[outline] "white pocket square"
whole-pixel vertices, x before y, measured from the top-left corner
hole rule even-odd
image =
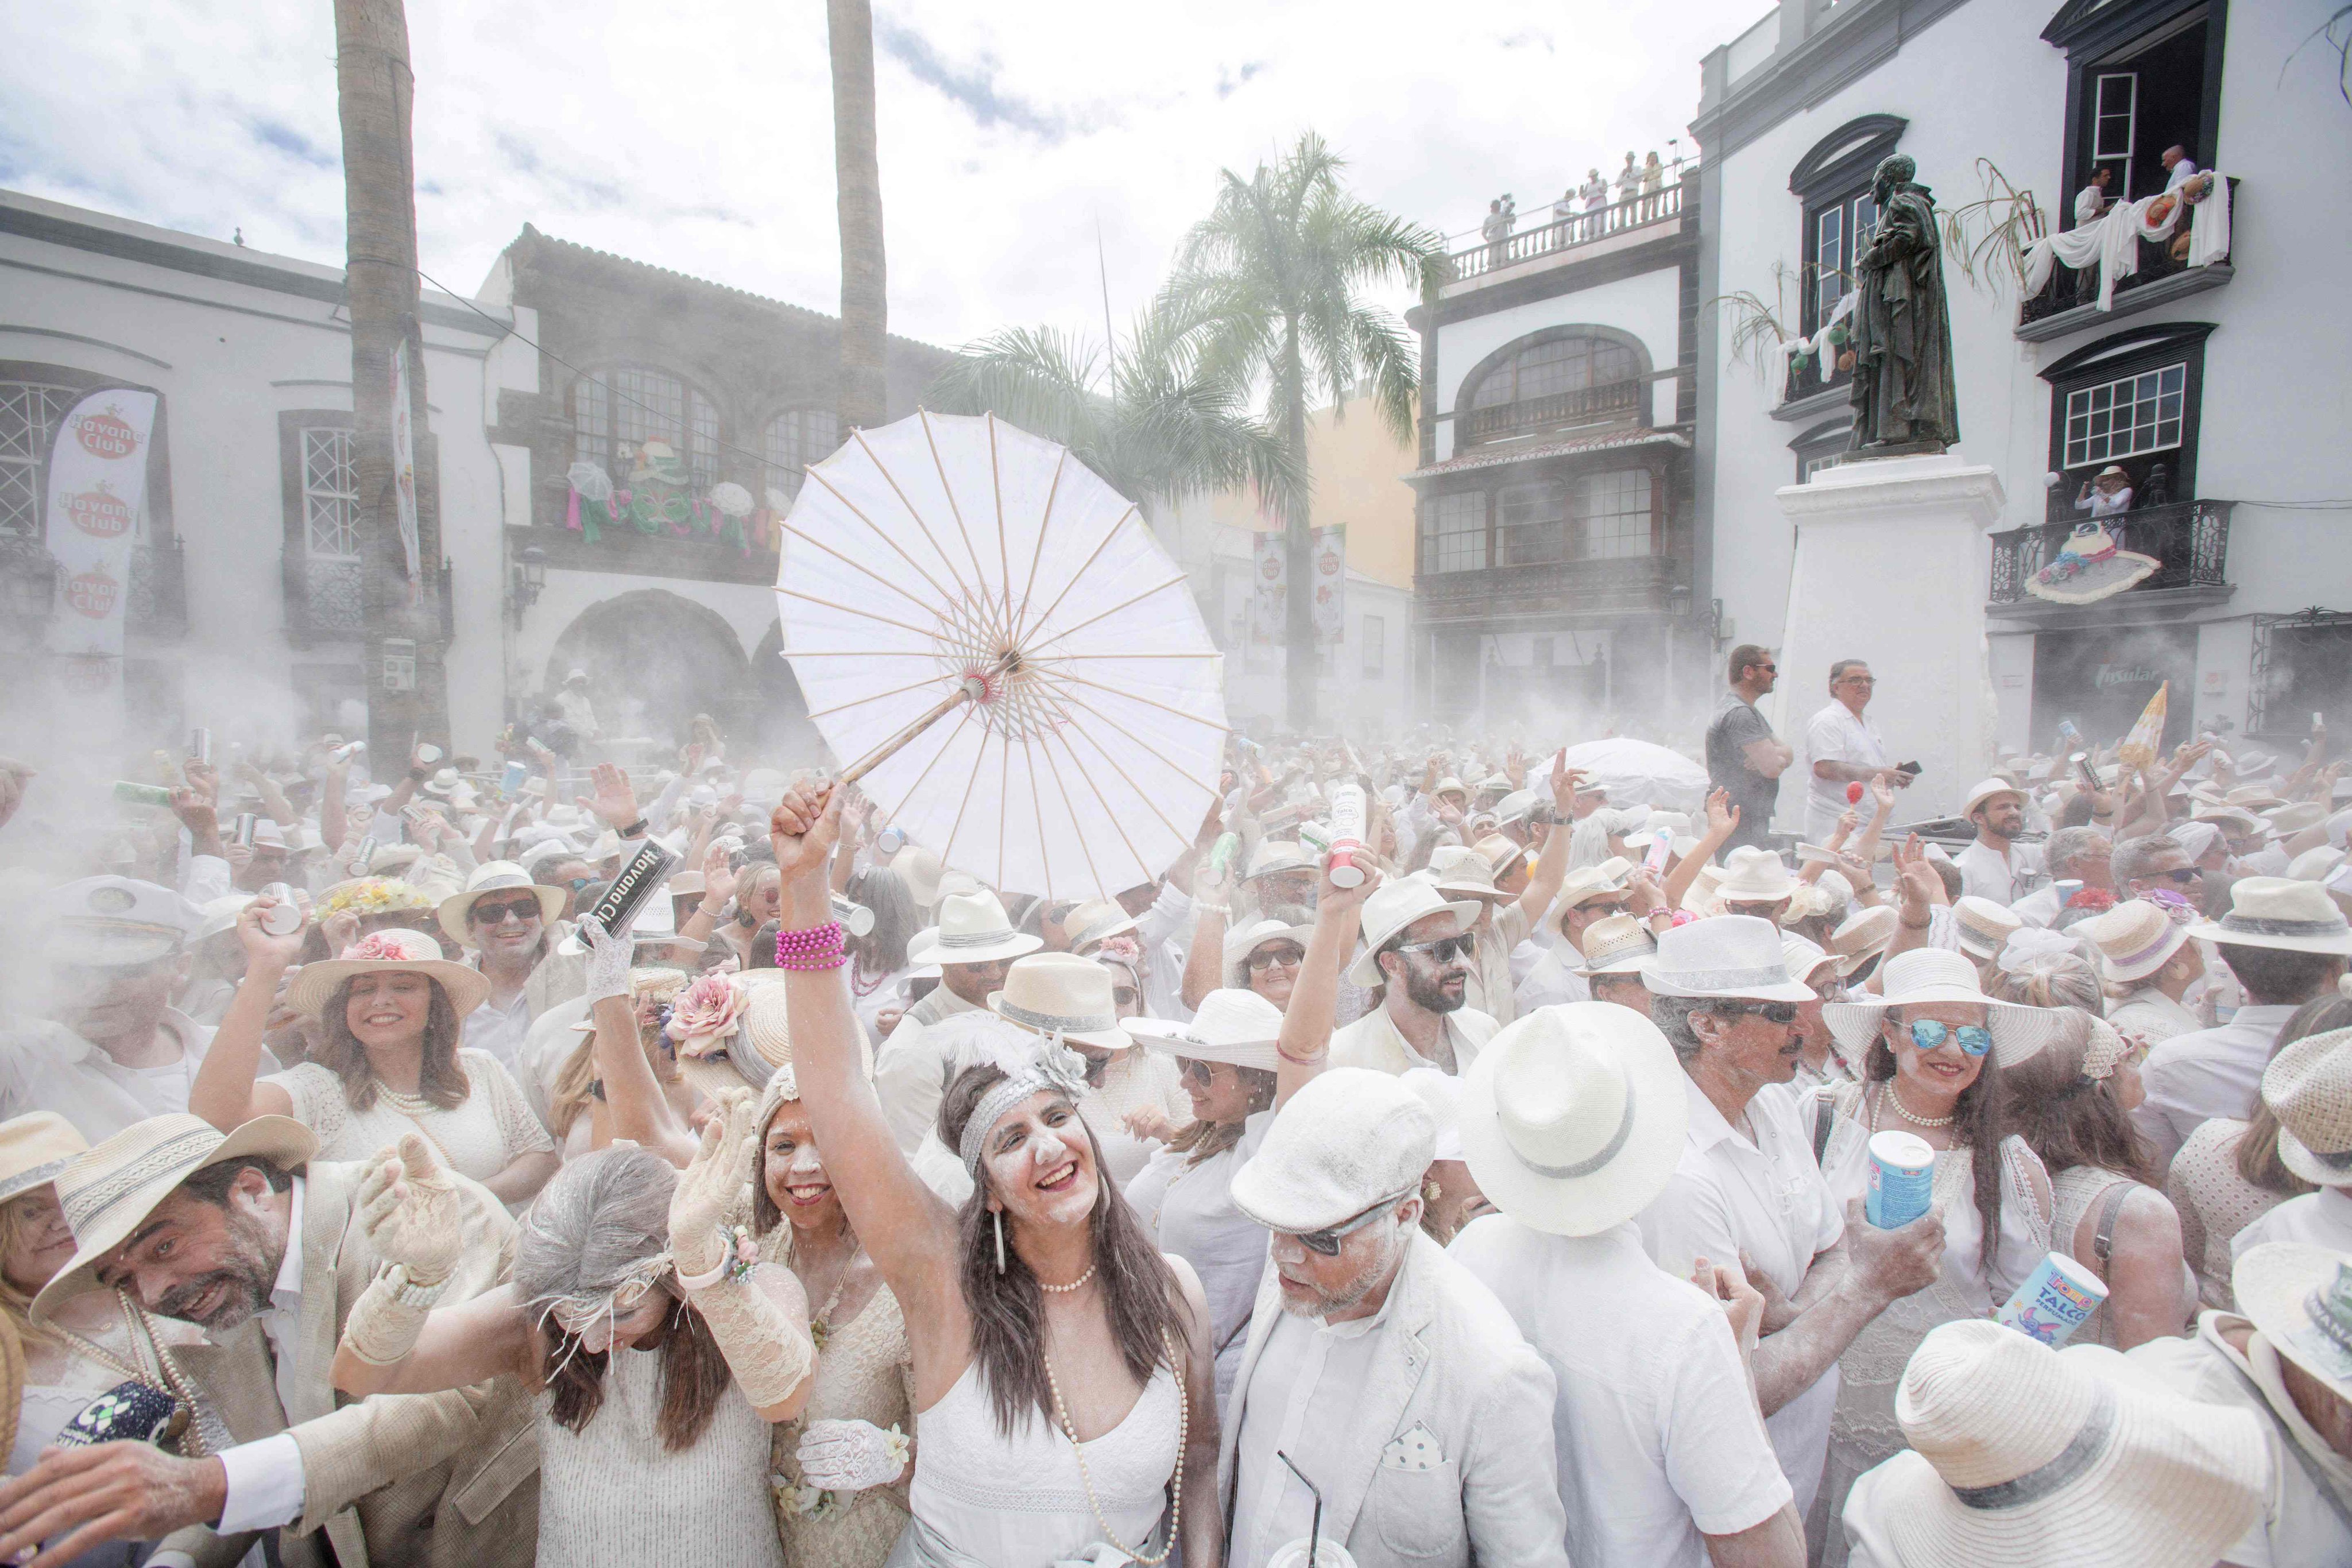
[[[1413,1427],[1387,1445],[1382,1453],[1381,1462],[1383,1468],[1412,1471],[1425,1471],[1433,1469],[1444,1462],[1445,1456],[1436,1437],[1424,1424],[1416,1424]]]

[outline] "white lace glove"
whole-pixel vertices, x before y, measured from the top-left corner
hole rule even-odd
[[[795,1451],[803,1483],[834,1492],[857,1491],[895,1483],[905,1470],[912,1451],[909,1439],[895,1427],[886,1430],[862,1420],[824,1419],[809,1423]]]
[[[413,1133],[403,1135],[395,1146],[381,1151],[360,1186],[356,1199],[357,1223],[379,1257],[387,1263],[404,1265],[408,1281],[422,1287],[446,1281],[461,1258],[464,1245],[463,1197],[425,1138]]]
[[[585,996],[593,1008],[594,1002],[604,998],[630,998],[628,974],[634,944],[625,936],[614,937],[606,933],[598,920],[592,916],[584,916],[578,922],[578,929],[589,948],[585,967]]]

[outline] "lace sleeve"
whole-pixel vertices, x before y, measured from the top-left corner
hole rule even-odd
[[[500,1137],[503,1152],[502,1166],[525,1154],[554,1151],[554,1145],[548,1132],[530,1109],[519,1085],[497,1057],[478,1049],[465,1049],[460,1054],[474,1093],[486,1096]]]
[[[2002,1201],[2001,1230],[1991,1272],[2002,1296],[2016,1287],[2053,1249],[2052,1231],[2055,1206],[2053,1186],[2045,1166],[2021,1137],[2011,1134],[2000,1144]]]
[[[348,1105],[339,1079],[324,1066],[312,1061],[260,1080],[281,1087],[290,1095],[292,1117],[312,1131],[319,1140],[322,1157],[331,1157],[348,1124]]]

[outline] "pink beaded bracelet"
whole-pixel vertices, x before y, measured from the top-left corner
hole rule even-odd
[[[843,927],[837,921],[805,929],[779,931],[775,953],[777,968],[790,970],[814,971],[835,968],[846,960]]]

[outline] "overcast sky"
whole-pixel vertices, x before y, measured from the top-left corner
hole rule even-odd
[[[1212,201],[1220,168],[1247,170],[1313,128],[1346,155],[1359,195],[1450,234],[1475,225],[1488,198],[1507,189],[1529,214],[1589,168],[1689,135],[1701,56],[1762,16],[1767,0],[1483,0],[1465,5],[1379,0],[1203,0],[1150,7],[1077,0],[876,0],[880,152],[894,331],[951,346],[1001,325],[1045,321],[1100,334],[1099,224],[1113,313],[1123,322],[1160,278],[1183,232]],[[417,82],[416,162],[423,266],[439,281],[469,293],[521,225],[828,312],[839,302],[829,86],[823,1],[408,0]],[[136,8],[50,5],[26,14],[0,66],[0,185],[135,218],[330,264],[341,261],[342,211],[331,0],[182,0]]]

